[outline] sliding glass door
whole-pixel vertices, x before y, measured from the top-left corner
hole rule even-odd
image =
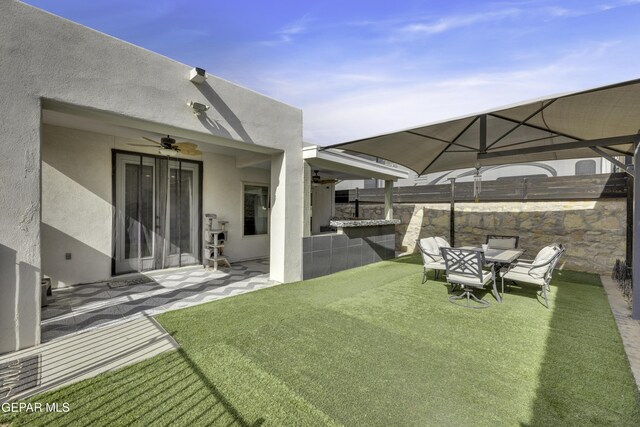
[[[120,152],[115,152],[114,160],[115,244],[113,268],[113,274],[159,269],[200,263],[200,239],[201,221],[200,208],[201,190],[200,185],[201,163],[176,159]]]

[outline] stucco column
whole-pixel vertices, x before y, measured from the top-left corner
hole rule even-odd
[[[302,255],[304,179],[302,152],[299,148],[289,150],[284,153],[274,154],[271,158],[271,207],[270,230],[270,279],[281,282],[289,282],[302,280]]]
[[[311,236],[311,216],[312,212],[311,201],[311,167],[306,161],[304,164],[304,202],[303,225],[303,236],[306,237]]]
[[[40,179],[41,173],[40,150],[40,103],[35,97],[29,98],[0,84],[0,93],[5,94],[0,99],[0,117],[2,117],[2,132],[0,132],[0,144],[3,154],[0,158],[0,354],[36,345],[40,342],[40,222],[41,215],[40,202]]]
[[[385,180],[385,186],[384,199],[385,203],[384,206],[385,220],[389,220],[393,219],[393,180]]]

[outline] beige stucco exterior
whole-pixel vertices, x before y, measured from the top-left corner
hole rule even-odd
[[[60,224],[68,212],[46,213],[54,198],[67,199],[74,197],[48,180],[64,183],[79,194],[78,200],[94,201],[83,215],[96,217],[99,223],[106,223],[110,191],[100,177],[110,169],[110,164],[98,164],[94,176],[72,177],[74,167],[70,159],[60,159],[50,154],[48,144],[87,144],[84,156],[101,155],[109,144],[109,135],[97,135],[94,139],[46,137],[57,133],[42,123],[43,110],[51,110],[103,121],[109,124],[194,140],[202,144],[216,144],[271,155],[270,179],[272,204],[269,247],[272,279],[284,282],[300,279],[303,200],[302,111],[213,76],[200,85],[189,82],[190,67],[13,0],[0,2],[0,146],[4,154],[0,159],[0,308],[0,354],[39,343],[40,277],[47,254],[43,259],[41,239],[76,240],[76,250],[86,244],[92,262],[105,256],[107,231],[101,229],[94,235],[82,237],[84,224]],[[185,104],[189,99],[212,107],[205,115],[196,116]],[[205,169],[205,178],[215,179],[216,171]],[[233,180],[236,186],[242,178],[239,173]],[[214,164],[222,159],[203,159]],[[71,211],[73,203],[62,208]],[[61,229],[64,236],[54,236]]]

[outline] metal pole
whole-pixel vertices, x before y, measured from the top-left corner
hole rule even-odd
[[[355,192],[356,196],[355,199],[355,218],[358,218],[359,216],[359,189],[360,188],[356,187]]]
[[[627,222],[626,245],[626,251],[625,264],[628,268],[632,266],[633,243],[634,217],[633,213],[634,201],[634,180],[633,175],[626,175],[627,183],[626,214]],[[633,159],[632,156],[625,156],[625,164],[630,167],[633,163]],[[625,170],[629,170],[628,166]]]
[[[640,320],[640,233],[633,232],[632,279],[633,291],[632,300],[632,318],[635,320]],[[633,221],[632,223],[634,231],[640,231],[640,186],[637,182],[640,175],[640,146],[637,146],[634,155],[634,198]]]
[[[455,248],[455,216],[454,218],[455,210],[455,178],[449,178],[451,185],[450,213],[450,246]]]

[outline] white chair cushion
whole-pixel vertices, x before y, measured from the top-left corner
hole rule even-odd
[[[504,280],[512,280],[516,282],[521,282],[533,284],[542,286],[544,283],[544,277],[540,278],[534,277],[529,274],[529,268],[525,266],[516,266],[514,267],[502,276]]]
[[[439,247],[434,237],[427,237],[429,238],[424,238],[420,239],[420,244],[423,249],[427,252],[431,254],[439,254],[440,252]]]
[[[537,255],[532,264],[537,265],[546,263],[552,259],[557,254],[557,250],[555,246],[550,245],[543,248]],[[545,275],[550,267],[550,263],[540,267],[532,267],[529,271],[529,275],[534,278],[544,278]]]
[[[516,249],[516,237],[510,238],[490,238],[487,243],[489,248],[494,249]]]
[[[422,253],[423,260],[423,264],[428,268],[432,268],[427,266],[428,263],[438,262],[438,263],[442,262],[444,265],[443,259],[440,253],[440,249],[434,237],[429,237],[427,238],[420,239],[420,245],[424,251],[428,253],[431,256],[426,256]]]
[[[491,271],[483,271],[482,281],[479,281],[478,277],[474,275],[458,274],[451,273],[446,277],[450,283],[476,287],[482,287],[491,281],[492,275]]]
[[[439,248],[449,248],[450,246],[450,245],[446,239],[438,236],[434,238]]]

